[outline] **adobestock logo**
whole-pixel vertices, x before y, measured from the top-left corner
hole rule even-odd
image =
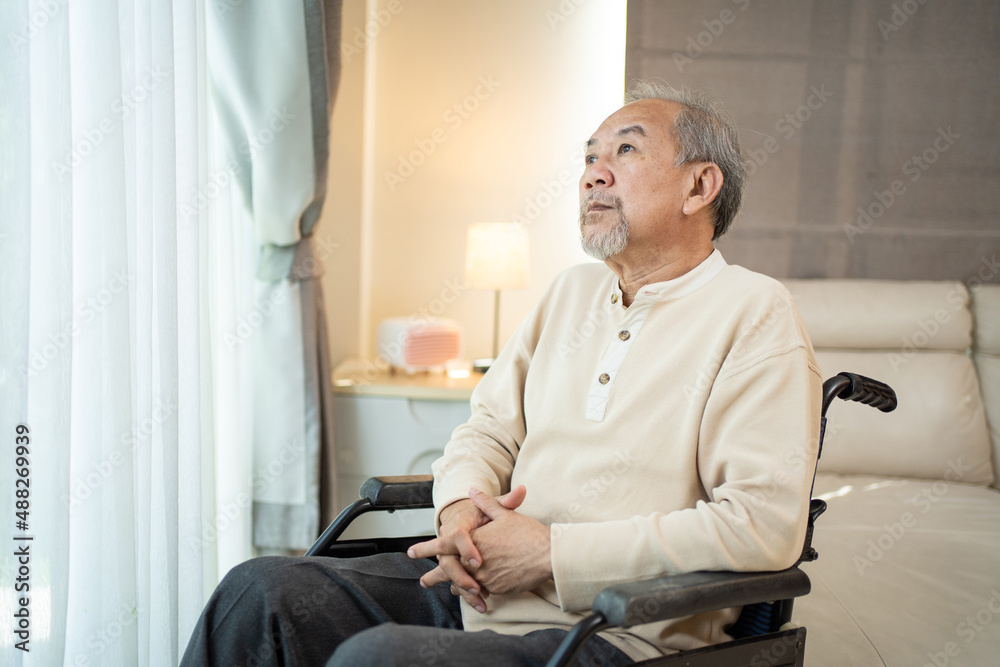
[[[355,26],[352,37],[344,36],[341,45],[341,57],[345,64],[351,62],[354,56],[359,54],[379,37],[383,29],[387,28],[395,16],[401,13],[404,8],[400,0],[389,0],[384,9],[379,9],[372,18],[365,22],[364,30]]]
[[[225,333],[223,339],[228,348],[232,350],[238,345],[249,340],[255,331],[278,310],[278,306],[286,301],[286,292],[276,289],[271,292],[267,299],[256,301],[250,312],[238,320],[234,331]]]
[[[673,61],[679,72],[683,72],[684,67],[692,63],[704,53],[706,49],[710,48],[723,33],[727,27],[735,22],[737,15],[727,8],[722,10],[717,18],[704,20],[700,23],[706,28],[693,37],[688,37],[684,53],[673,52]],[[733,4],[738,6],[741,11],[745,11],[750,6],[750,0],[731,0]]]
[[[562,169],[551,177],[545,179],[536,187],[534,196],[525,197],[521,212],[512,214],[510,219],[527,227],[537,221],[541,214],[566,193],[576,193],[576,184],[579,177],[578,169],[572,168]],[[568,165],[576,166],[584,161],[585,150],[581,147],[576,147],[569,156]]]
[[[20,53],[26,48],[28,41],[38,35],[64,6],[68,5],[68,0],[42,0],[34,4],[38,9],[31,14],[28,19],[24,20],[18,33],[8,32],[7,37],[9,46],[16,52]]]
[[[260,128],[238,147],[240,152],[253,158],[258,155],[268,145],[274,141],[275,137],[287,128],[297,115],[287,110],[287,105],[279,111],[273,110],[265,125]]]
[[[592,309],[587,312],[585,319],[574,328],[566,338],[565,342],[560,341],[557,346],[557,352],[563,360],[579,351],[587,340],[597,332],[599,328],[606,322],[609,316],[604,309]]]
[[[80,133],[83,137],[78,139],[61,162],[53,161],[51,165],[53,172],[61,177],[70,173],[102,143],[139,105],[152,95],[153,91],[165,80],[169,78],[169,73],[152,68],[147,68],[146,74],[131,91],[125,92],[111,104],[111,110],[119,119],[113,120],[111,116],[106,116],[98,121],[94,126]]]
[[[892,6],[892,11],[888,20],[883,19],[879,19],[876,24],[882,36],[884,41],[888,41],[890,34],[899,30],[909,19],[913,15],[919,10],[922,5],[926,4],[927,0],[904,0],[900,3],[894,3]]]
[[[234,180],[235,176],[242,173],[242,168],[238,161],[231,161],[227,168],[221,168],[210,174],[207,180],[199,187],[192,200],[181,205],[178,212],[186,223],[194,216],[207,210],[211,202],[230,187]]]
[[[915,357],[920,350],[927,348],[943,326],[951,322],[952,314],[966,307],[967,303],[967,288],[975,288],[990,280],[1000,272],[1000,265],[995,254],[989,257],[981,256],[976,276],[967,282],[967,287],[957,287],[950,290],[945,298],[945,304],[949,305],[951,309],[939,308],[926,318],[919,319],[910,335],[901,337],[901,345],[898,351],[890,352],[887,358],[894,372]]]
[[[883,531],[877,536],[867,540],[864,554],[854,554],[853,561],[859,575],[863,577],[866,569],[873,567],[918,524],[920,516],[904,510],[895,521],[882,523]],[[926,514],[947,495],[951,487],[945,482],[958,483],[971,470],[972,466],[963,465],[960,457],[957,461],[947,460],[947,468],[943,474],[944,481],[939,480],[927,485],[917,494],[908,501],[917,507],[921,515]]]
[[[394,192],[397,187],[414,174],[417,168],[424,164],[440,145],[448,141],[449,133],[445,128],[437,127],[426,137],[413,140],[416,149],[397,156],[396,170],[384,172],[384,180],[390,191]],[[478,77],[479,84],[472,93],[448,108],[442,115],[442,119],[452,131],[459,129],[474,111],[479,109],[482,102],[490,98],[501,85],[492,75]]]
[[[286,468],[300,459],[305,453],[305,444],[296,440],[290,440],[285,444],[277,455],[269,461],[255,466],[254,472],[248,482],[251,492],[247,493],[240,491],[232,499],[216,504],[216,515],[210,519],[202,519],[200,540],[194,537],[188,538],[188,548],[195,553],[204,545],[212,544],[233,525],[237,524],[248,509],[252,509],[254,498],[259,496],[282,475]]]
[[[130,432],[123,433],[120,439],[121,447],[113,450],[102,460],[92,463],[89,471],[77,477],[70,485],[70,495],[63,494],[61,499],[65,507],[73,508],[80,506],[97,491],[123,464],[131,468],[135,451],[137,446],[148,441],[161,427],[164,422],[177,413],[178,405],[168,399],[156,405],[152,410],[150,416],[133,426]]]
[[[215,0],[213,4],[219,16],[223,16],[233,11],[244,4],[245,0]]]
[[[855,238],[869,231],[874,225],[907,191],[907,184],[901,179],[893,180],[887,189],[873,192],[873,200],[866,206],[857,207],[857,217],[854,225],[848,224],[843,227],[849,242],[854,243]],[[947,152],[962,135],[955,133],[949,125],[947,129],[938,127],[937,135],[928,147],[919,153],[916,153],[902,165],[901,169],[904,176],[908,176],[911,183],[916,183],[940,157],[942,153]]]
[[[107,309],[120,294],[127,293],[128,285],[133,278],[123,268],[113,272],[112,277],[98,293],[82,303],[75,309],[73,317],[61,329],[49,334],[48,341],[39,348],[33,348],[29,353],[27,366],[21,366],[19,370],[24,377],[37,377],[64,350],[71,345],[74,338],[79,335],[84,326],[92,322]],[[78,321],[82,321],[82,326]]]
[[[803,103],[777,120],[774,126],[775,131],[779,133],[784,141],[792,139],[799,130],[812,118],[814,113],[819,111],[835,93],[828,91],[825,82],[818,87],[814,85],[810,85],[810,93]],[[771,157],[782,149],[783,144],[773,137],[767,137],[762,148],[753,148],[746,151],[748,159],[748,175],[753,176]]]

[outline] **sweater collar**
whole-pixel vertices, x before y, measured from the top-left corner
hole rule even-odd
[[[727,265],[719,250],[715,249],[702,263],[686,273],[672,280],[648,284],[639,289],[634,302],[661,302],[680,298],[689,295],[709,282],[724,269]],[[622,293],[618,279],[614,276],[613,283],[614,303],[621,303]]]

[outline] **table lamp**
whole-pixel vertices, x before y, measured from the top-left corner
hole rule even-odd
[[[494,289],[494,304],[492,358],[488,360],[475,360],[474,367],[486,370],[498,354],[500,292],[504,289],[522,289],[527,287],[528,269],[528,237],[526,229],[520,223],[473,223],[468,228],[465,274],[465,286],[474,289]]]

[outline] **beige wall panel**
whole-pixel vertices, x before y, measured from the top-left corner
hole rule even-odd
[[[453,0],[448,2],[403,3],[404,10],[385,28],[376,43],[375,114],[374,183],[370,339],[373,352],[376,324],[386,317],[432,314],[456,319],[467,329],[467,357],[490,356],[493,298],[492,292],[454,288],[463,279],[466,231],[469,223],[518,220],[528,225],[530,248],[528,289],[503,293],[500,326],[501,343],[508,338],[559,270],[588,259],[579,247],[577,184],[583,165],[582,145],[607,115],[621,104],[624,63],[624,6],[616,0],[581,4],[528,1]],[[603,34],[603,49],[593,49],[593,35]]]

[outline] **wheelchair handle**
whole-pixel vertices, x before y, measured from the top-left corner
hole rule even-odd
[[[828,408],[835,398],[854,401],[869,405],[885,413],[893,411],[897,406],[897,398],[893,389],[884,383],[859,374],[842,372],[823,383],[823,394],[822,415],[825,415]]]

